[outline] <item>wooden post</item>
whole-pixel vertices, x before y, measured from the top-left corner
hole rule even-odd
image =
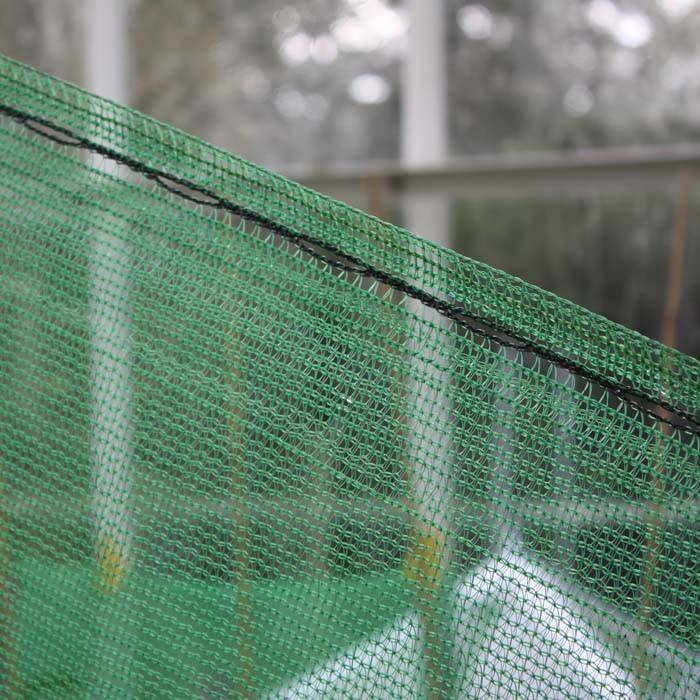
[[[130,256],[127,242],[109,232],[100,231],[95,233],[92,244],[90,313],[93,345],[92,364],[95,381],[93,388],[93,451],[95,462],[95,508],[97,531],[97,552],[102,587],[106,591],[118,589],[123,583],[128,570],[132,536],[128,513],[128,494],[130,490],[133,443],[129,334],[130,328],[128,301]],[[123,102],[127,100],[126,33],[126,8],[123,0],[87,0],[85,10],[86,33],[85,42],[86,84],[91,91],[113,100]]]
[[[98,635],[94,656],[86,672],[86,681],[94,694],[119,692],[121,697],[131,698],[137,695],[130,667],[137,655],[124,649],[121,643],[123,635],[137,621],[123,617],[121,591],[126,584],[133,565],[133,538],[132,505],[134,444],[130,289],[131,249],[126,235],[120,235],[119,229],[127,226],[121,218],[101,215],[101,222],[113,228],[96,228],[89,243],[90,276],[89,313],[91,339],[92,411],[91,449],[94,478],[93,510],[95,519],[95,544],[99,591],[104,597],[94,624]],[[127,0],[84,0],[85,35],[84,44],[86,87],[101,96],[122,103],[127,101]],[[110,174],[128,178],[128,171],[93,155],[89,158],[91,166],[98,170],[104,167]],[[97,119],[90,136],[97,142],[105,138]],[[90,178],[88,186],[99,187],[97,178]]]

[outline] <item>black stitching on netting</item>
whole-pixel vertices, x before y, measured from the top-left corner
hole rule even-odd
[[[217,208],[222,206],[222,200],[217,197],[206,197],[198,191],[186,186],[179,181],[163,174],[154,176],[152,179],[164,188],[172,193],[193,203],[204,206],[208,206]]]
[[[687,411],[660,398],[655,398],[633,387],[616,382],[538,343],[519,336],[511,330],[494,321],[469,312],[466,308],[446,301],[391,274],[367,264],[357,257],[313,236],[297,232],[254,211],[225,199],[207,188],[174,175],[159,170],[111,148],[77,135],[69,129],[42,118],[0,103],[0,111],[37,134],[64,146],[82,148],[106,157],[153,181],[174,195],[196,204],[224,210],[258,225],[293,242],[297,248],[335,268],[379,281],[433,309],[446,318],[476,334],[502,346],[533,354],[580,377],[593,382],[654,420],[677,429],[700,435],[700,421]],[[682,421],[674,421],[651,409],[647,403],[672,414]]]
[[[364,276],[371,276],[371,271],[367,266],[363,265],[355,264],[355,258],[335,252],[332,256],[328,254],[328,248],[325,244],[321,245],[311,241],[300,238],[294,241],[295,245],[302,250],[312,256],[336,268],[347,272]]]

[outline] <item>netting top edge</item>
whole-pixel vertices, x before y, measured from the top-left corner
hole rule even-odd
[[[579,362],[616,381],[643,388],[650,394],[672,393],[691,414],[700,411],[700,361],[506,273],[487,266],[264,169],[175,128],[0,55],[0,100],[34,113],[40,105],[44,116],[94,139],[96,134],[122,140],[115,148],[158,168],[198,183],[282,223],[303,230],[377,266],[418,281],[453,302],[463,304],[482,317],[499,317],[518,334],[534,333],[538,342],[576,357]]]

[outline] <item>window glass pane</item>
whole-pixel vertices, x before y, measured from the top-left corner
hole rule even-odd
[[[459,251],[473,258],[507,271],[651,337],[661,339],[668,289],[668,261],[677,213],[674,193],[644,193],[553,198],[460,200],[454,203],[452,240]],[[700,284],[694,271],[700,268],[700,235],[696,223],[700,202],[697,196],[688,203],[688,226],[684,257],[681,304],[677,324],[677,347],[686,353],[700,355]]]
[[[82,34],[83,30],[80,12],[81,1],[76,0],[3,0],[1,7],[0,32],[0,52],[17,60],[25,62],[40,69],[79,84],[83,82],[82,49]]]
[[[448,45],[452,154],[506,151],[516,149],[563,149],[694,140],[700,132],[700,73],[698,69],[697,39],[700,28],[700,3],[692,0],[540,0],[531,3],[516,0],[449,0]]]
[[[200,0],[196,3],[159,0],[137,0],[131,5],[132,103],[139,109],[258,162],[274,166],[397,156],[398,136],[398,45],[406,27],[403,13],[382,0],[257,0],[232,4],[218,0]]]

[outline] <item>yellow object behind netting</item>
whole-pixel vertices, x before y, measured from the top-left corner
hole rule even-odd
[[[538,289],[297,185],[146,117],[3,58],[0,63],[0,682],[5,697],[304,697],[308,698],[693,697],[700,695],[699,362]]]

